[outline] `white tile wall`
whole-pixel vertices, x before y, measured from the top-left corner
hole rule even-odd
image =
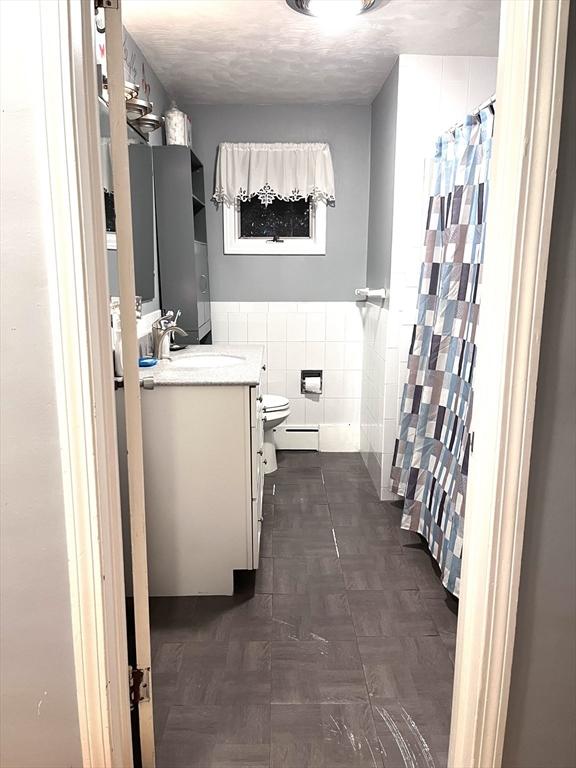
[[[294,342],[306,340],[306,315],[297,313],[289,313],[286,317],[287,340]]]
[[[365,309],[364,328],[362,386],[360,443],[362,454],[375,486],[380,490],[382,482],[382,463],[384,432],[384,391],[386,376],[392,375],[386,363],[393,361],[393,355],[387,362],[386,351],[388,309],[385,305],[381,306],[368,302]]]
[[[408,353],[415,317],[428,191],[426,177],[436,137],[495,92],[497,59],[484,57],[451,57],[416,55],[401,55],[399,61],[398,107],[396,133],[393,227],[390,300],[383,306],[368,303],[364,320],[363,361],[360,444],[364,459],[376,487],[380,490],[381,498],[389,497],[389,478],[404,382],[406,378]]]
[[[267,335],[266,315],[262,313],[249,313],[247,317],[247,337],[249,343],[266,341]]]
[[[341,370],[344,368],[345,350],[345,342],[326,341],[325,344],[325,366],[326,370]]]
[[[357,445],[360,423],[360,408],[362,388],[363,344],[363,324],[365,308],[353,302],[215,302],[211,303],[213,343],[261,343],[265,346],[266,372],[265,392],[289,397],[291,405],[290,424],[339,425],[324,443],[331,450],[350,450],[351,445]],[[301,369],[315,368],[323,370],[324,388],[322,395],[303,395],[300,391]]]
[[[327,311],[326,320],[326,341],[343,341],[345,338],[345,315],[335,309],[331,309]]]
[[[238,312],[233,312],[228,315],[228,340],[231,342],[247,343],[248,339],[248,335],[247,328],[248,330],[247,314],[243,314]]]
[[[305,369],[306,341],[296,341],[294,342],[287,342],[287,350],[286,369]]]
[[[267,360],[266,364],[268,369],[273,370],[287,370],[287,343],[282,341],[266,341]]]
[[[272,314],[263,314],[265,333],[262,339],[258,339],[261,341],[285,341],[289,338],[287,335],[287,317],[286,313],[274,313]]]

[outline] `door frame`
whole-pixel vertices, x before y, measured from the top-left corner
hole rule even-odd
[[[59,339],[61,372],[59,409],[61,440],[64,447],[61,458],[65,482],[65,514],[79,726],[84,768],[131,768],[133,761],[130,714],[125,595],[113,365],[112,365],[105,221],[99,151],[100,134],[93,39],[92,3],[84,0],[45,0],[32,6],[40,12],[43,70],[39,74],[42,105],[39,129],[47,134],[50,199],[45,222],[54,246],[54,291],[52,317],[55,336]]]
[[[459,609],[449,761],[449,768],[501,766],[512,666],[543,310],[561,121],[569,0],[504,0],[502,7],[496,97],[496,117],[490,200],[491,218],[487,225],[486,246],[488,257],[483,265],[481,318],[477,334],[478,362],[475,383],[475,436],[466,500],[466,544]]]
[[[476,412],[484,414],[478,422],[467,499],[467,539],[475,543],[464,560],[458,630],[449,767],[454,768],[498,768],[501,764],[512,662],[544,294],[558,149],[569,0],[502,0],[496,131],[491,198],[492,217],[487,230],[487,251],[494,255],[483,268],[483,318],[478,331],[478,349],[488,349],[500,375],[479,363],[476,383]],[[61,202],[70,220],[55,232],[64,238],[75,232],[74,249],[57,257],[64,274],[74,269],[80,279],[61,283],[59,317],[62,328],[79,327],[82,332],[69,343],[69,364],[65,370],[67,392],[85,388],[72,403],[78,412],[67,414],[78,438],[70,443],[71,476],[80,494],[69,513],[74,536],[69,536],[70,578],[80,585],[73,611],[79,715],[83,728],[83,766],[129,768],[132,764],[126,653],[126,634],[113,373],[110,361],[107,273],[98,146],[95,61],[92,34],[92,3],[76,0],[45,3],[46,54],[61,73],[53,82],[52,114],[61,109],[66,159],[55,154],[49,161],[54,177],[68,181]],[[59,34],[55,38],[51,13],[57,5],[60,16]],[[64,192],[54,187],[54,199]]]

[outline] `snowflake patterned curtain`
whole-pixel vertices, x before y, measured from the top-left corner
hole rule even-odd
[[[290,201],[309,199],[314,203],[322,202],[328,205],[335,205],[334,186],[334,176],[330,149],[327,143],[220,143],[217,161],[214,193],[212,199],[216,204],[223,203],[230,206],[257,196],[265,207],[276,199]]]
[[[479,312],[479,288],[483,258],[494,118],[494,109],[491,105],[476,115],[469,115],[454,134],[445,134],[438,139],[426,229],[424,262],[421,269],[417,321],[414,327],[409,353],[407,382],[404,387],[398,432],[391,471],[391,489],[404,497],[402,528],[419,532],[427,541],[431,553],[440,566],[444,587],[459,596],[473,393],[472,383],[476,356],[475,338]]]

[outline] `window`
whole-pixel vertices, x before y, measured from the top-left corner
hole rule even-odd
[[[240,238],[310,238],[310,204],[309,200],[286,201],[275,199],[266,207],[262,205],[258,197],[254,197],[249,200],[240,203]]]
[[[235,143],[223,142],[219,146],[216,168],[213,199],[216,205],[223,204],[224,250],[225,254],[324,254],[326,246],[326,205],[335,205],[334,174],[330,149],[327,143]]]
[[[224,229],[224,250],[226,254],[313,254],[324,254],[326,237],[326,206],[322,203],[313,204],[310,200],[287,201],[275,199],[265,207],[256,195],[247,201],[239,201],[236,205],[223,207]]]

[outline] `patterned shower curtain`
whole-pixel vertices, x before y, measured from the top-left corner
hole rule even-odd
[[[443,585],[454,595],[459,596],[467,476],[471,434],[470,430],[473,390],[472,385],[476,353],[475,339],[479,309],[479,288],[484,249],[489,170],[495,111],[491,106],[466,118],[462,127],[443,135],[437,140],[426,228],[424,262],[421,269],[417,314],[409,354],[407,382],[404,387],[398,432],[391,471],[392,490],[404,497],[402,528],[419,532],[427,541],[431,552],[440,567]]]

